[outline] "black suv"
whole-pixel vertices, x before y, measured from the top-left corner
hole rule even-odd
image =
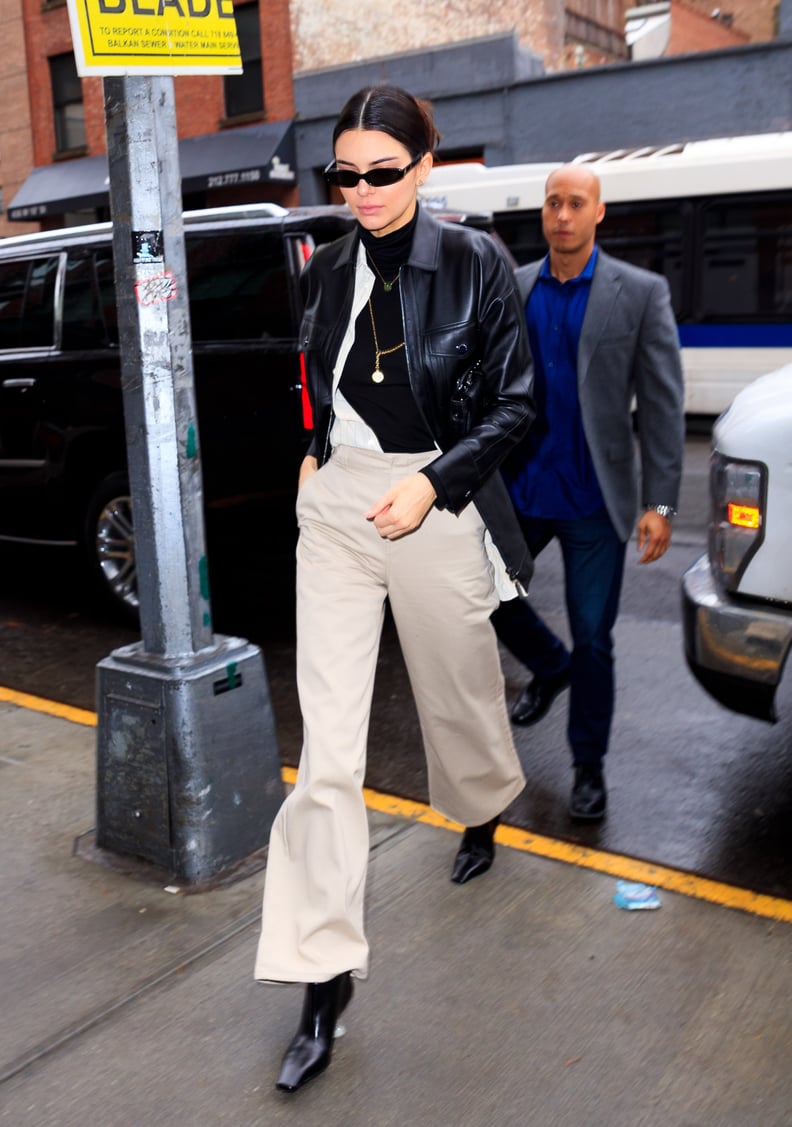
[[[98,590],[116,606],[134,615],[137,603],[133,529],[127,470],[112,251],[112,226],[108,223],[10,238],[0,241],[0,540],[80,547]],[[185,213],[184,221],[195,387],[200,433],[208,546],[227,542],[230,528],[248,528],[247,547],[264,539],[263,571],[276,560],[292,558],[296,533],[293,511],[298,468],[307,440],[297,335],[300,317],[298,274],[315,246],[341,236],[354,222],[346,208],[331,206],[288,210],[268,204]]]

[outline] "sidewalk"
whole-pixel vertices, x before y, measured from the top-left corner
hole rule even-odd
[[[0,1125],[11,1127],[260,1127],[289,1123],[310,1127],[785,1127],[792,1125],[792,926],[661,890],[660,910],[627,912],[614,906],[615,877],[501,846],[491,873],[460,888],[448,880],[459,837],[446,829],[374,811],[367,919],[373,955],[370,979],[358,984],[329,1071],[292,1097],[273,1089],[280,1058],[296,1027],[302,992],[256,984],[252,979],[263,873],[210,892],[182,895],[122,874],[75,853],[75,842],[94,827],[95,729],[0,701],[0,1013]]]

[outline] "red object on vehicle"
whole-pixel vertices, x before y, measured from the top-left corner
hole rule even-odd
[[[301,401],[302,407],[303,427],[308,430],[313,430],[313,423],[312,410],[308,394],[305,358],[305,354],[301,351],[299,356],[300,368]]]

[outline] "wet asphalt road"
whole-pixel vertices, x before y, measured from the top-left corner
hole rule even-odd
[[[690,436],[687,443],[685,483],[672,547],[662,560],[648,567],[636,567],[636,545],[630,544],[620,615],[616,630],[617,704],[607,768],[610,813],[604,824],[588,826],[570,822],[565,812],[572,775],[565,740],[566,701],[560,697],[547,718],[533,729],[515,729],[516,740],[529,785],[508,810],[503,820],[534,832],[667,865],[775,896],[792,897],[792,693],[788,677],[778,694],[780,722],[773,726],[733,714],[713,702],[690,676],[682,655],[678,579],[705,547],[707,438]],[[118,647],[138,640],[138,630],[110,621],[85,592],[70,552],[0,547],[0,685],[93,710],[95,664]],[[268,581],[268,597],[264,599],[255,551],[213,565],[212,584],[215,631],[255,641],[264,653],[283,762],[295,766],[299,754],[300,730],[296,691],[289,582]],[[371,726],[367,784],[377,789],[425,801],[426,781],[416,717],[394,630],[385,626]],[[558,555],[551,546],[539,559],[531,596],[550,623],[566,636]],[[503,655],[508,695],[515,700],[525,681],[521,670],[509,655]]]

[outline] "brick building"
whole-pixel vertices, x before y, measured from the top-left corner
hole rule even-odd
[[[298,201],[297,179],[283,174],[297,165],[294,78],[384,57],[395,49],[420,55],[426,85],[431,85],[433,61],[446,46],[514,35],[522,55],[520,77],[559,74],[630,62],[631,52],[625,34],[627,16],[640,7],[625,0],[504,0],[494,7],[488,0],[400,0],[398,44],[394,41],[393,11],[376,0],[322,0],[234,0],[245,74],[241,76],[185,76],[174,79],[185,207],[271,199],[287,206]],[[0,23],[6,47],[0,106],[0,179],[3,207],[0,217],[0,235],[108,216],[102,78],[77,78],[66,0],[0,0]],[[778,0],[730,0],[727,9],[713,9],[711,0],[671,0],[668,40],[657,56],[728,48],[773,38],[778,19]],[[492,74],[463,74],[464,83],[493,83]],[[504,72],[493,77],[500,85],[511,81]]]
[[[632,61],[746,46],[751,39],[747,33],[736,28],[731,19],[723,18],[720,8],[704,11],[685,0],[665,0],[665,2],[644,4],[628,9],[626,15],[626,37]]]
[[[703,11],[685,0],[675,0],[670,6],[670,40],[665,54],[670,55],[732,47],[747,44],[750,40],[749,34],[736,26],[732,21],[721,19]]]
[[[4,47],[4,63],[0,77],[0,167],[3,207],[0,219],[0,232],[6,233],[17,225],[7,225],[5,212],[8,202],[34,165],[34,144],[28,87],[25,46],[25,34],[21,0],[0,0],[0,33]]]
[[[779,0],[728,0],[722,5],[715,4],[712,0],[685,0],[686,4],[708,18],[713,19],[746,35],[751,42],[765,42],[775,38],[778,33]]]
[[[0,152],[3,202],[0,235],[107,216],[105,115],[102,77],[77,77],[67,5],[63,0],[0,0],[0,25],[3,29],[7,60],[2,80],[4,97],[0,101]],[[292,60],[289,0],[235,0],[235,13],[245,73],[241,76],[178,76],[173,80],[186,206],[205,206],[268,199],[286,206],[297,202],[296,178],[282,173],[294,165]],[[273,159],[279,168],[279,177],[269,179]],[[220,189],[208,186],[221,180]]]
[[[422,0],[400,0],[398,42],[395,42],[393,10],[378,0],[358,0],[353,6],[344,0],[292,0],[291,11],[296,73],[356,62],[397,50],[401,53],[482,37],[516,32],[520,43],[542,59],[547,72],[625,59],[624,16],[629,0],[503,0],[495,5],[489,0],[443,0],[429,4]]]
[[[352,64],[396,51],[400,53],[488,36],[515,32],[521,45],[541,57],[546,74],[627,60],[629,55],[624,38],[627,11],[643,6],[636,0],[503,0],[495,6],[490,0],[441,0],[428,4],[423,0],[399,0],[399,34],[395,42],[393,11],[378,0],[359,0],[352,6],[345,0],[291,0],[291,15],[295,73],[347,63]],[[673,0],[675,31],[674,53],[705,50],[771,40],[776,34],[778,0],[729,0],[720,8],[711,0]]]

